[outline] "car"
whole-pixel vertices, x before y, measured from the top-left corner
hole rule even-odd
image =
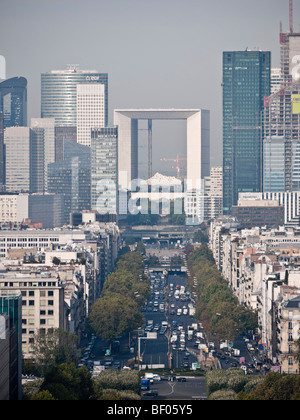
[[[158,396],[158,392],[153,390],[145,392],[144,392],[142,396],[145,397],[156,397]]]
[[[181,382],[186,382],[186,378],[184,377],[180,377],[176,379],[178,380],[176,381]]]

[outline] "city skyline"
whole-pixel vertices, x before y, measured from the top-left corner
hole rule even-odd
[[[25,2],[2,0],[0,37],[5,40],[0,51],[6,59],[6,77],[25,76],[28,80],[28,121],[33,117],[40,117],[41,107],[41,73],[66,68],[67,64],[74,63],[79,64],[81,69],[95,69],[109,74],[109,123],[112,123],[114,108],[204,108],[211,111],[211,166],[221,165],[222,159],[222,52],[227,50],[243,50],[257,47],[265,51],[271,51],[272,67],[280,67],[279,27],[282,20],[283,32],[288,32],[288,1],[254,1],[250,2],[233,0],[227,2],[215,1],[205,4],[201,1],[189,0],[184,2],[166,0],[149,2],[133,0],[97,1],[89,0],[85,2],[68,0],[63,2],[53,1],[49,3],[30,0]],[[155,162],[154,171],[158,168],[175,173],[164,163],[160,163],[160,157],[173,158],[178,152],[184,154],[182,137],[185,133],[185,127],[182,123],[168,125],[169,141],[165,140],[166,125],[161,123],[158,128],[154,127],[154,150]],[[300,32],[300,6],[294,2],[294,32]],[[163,148],[157,150],[163,136]]]

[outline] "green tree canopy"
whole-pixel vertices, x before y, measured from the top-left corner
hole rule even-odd
[[[63,363],[52,368],[46,375],[41,391],[46,391],[56,400],[88,400],[94,395],[94,387],[92,379],[88,369],[84,367],[77,369],[74,364]]]
[[[50,329],[46,330],[40,329],[33,335],[33,356],[36,363],[36,367],[39,373],[43,375],[47,372],[48,369],[55,365],[62,363],[67,363],[76,362],[79,354],[77,347],[78,342],[78,338],[75,334],[68,332],[63,329]]]
[[[234,297],[227,283],[217,268],[212,254],[207,245],[203,244],[188,254],[188,265],[193,277],[197,277],[197,283],[195,290],[197,297],[197,308],[196,315],[198,320],[203,323],[207,334],[215,333],[220,341],[222,339],[233,341],[236,336],[241,332],[253,329],[257,326],[257,315],[251,311],[239,305],[238,299]]]
[[[119,335],[132,330],[140,326],[143,319],[136,302],[128,296],[114,293],[109,293],[94,303],[89,318],[90,325],[96,333],[97,335],[101,336],[103,340],[111,342]]]

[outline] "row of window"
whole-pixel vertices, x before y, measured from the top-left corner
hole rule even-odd
[[[35,291],[31,291],[27,292],[28,291],[22,291],[22,296],[24,297],[28,296],[31,297],[35,296]],[[46,297],[46,291],[40,291],[40,297]],[[47,297],[51,297],[54,296],[54,292],[52,291],[48,291],[47,295],[49,296]]]
[[[49,306],[54,306],[54,301],[52,300],[47,300],[49,301],[43,300],[41,300],[38,302],[40,307]],[[22,306],[36,306],[37,302],[34,300],[22,300]]]

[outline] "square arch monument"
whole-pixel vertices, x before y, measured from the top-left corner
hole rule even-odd
[[[187,180],[196,188],[197,183],[206,176],[210,176],[210,111],[201,109],[116,109],[114,112],[114,125],[118,127],[118,163],[119,173],[127,173],[127,186],[125,176],[119,177],[120,183],[122,188],[127,189],[131,181],[138,178],[138,120],[148,120],[148,176],[152,177],[152,120],[187,120],[187,136],[186,140],[187,146]]]

